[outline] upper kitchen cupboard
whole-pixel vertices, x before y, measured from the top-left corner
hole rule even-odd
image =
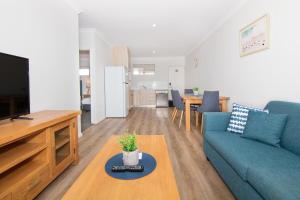
[[[125,66],[129,68],[130,68],[130,56],[129,49],[125,46],[116,46],[112,48],[112,64],[116,66]]]

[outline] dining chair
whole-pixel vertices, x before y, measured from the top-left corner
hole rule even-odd
[[[176,109],[172,116],[172,119],[173,123],[176,117],[178,109],[180,111],[181,111],[179,123],[179,129],[181,126],[182,121],[184,110],[185,110],[185,106],[181,96],[180,95],[179,91],[177,90],[172,90],[171,93],[174,105]],[[197,108],[191,106],[191,110],[196,112]]]
[[[171,96],[174,108],[171,116],[172,121],[174,121],[173,118],[175,119],[175,117],[174,117],[177,113],[177,109],[175,95],[175,90],[171,90]]]
[[[184,89],[184,94],[193,94],[193,89]]]
[[[203,124],[203,113],[206,112],[220,112],[219,101],[219,91],[204,91],[202,103],[202,105],[197,108],[196,121],[196,127],[200,126],[199,125],[198,120],[199,122],[199,114],[202,114],[201,119],[201,132],[202,134]]]

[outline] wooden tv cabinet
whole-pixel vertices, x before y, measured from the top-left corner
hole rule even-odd
[[[76,164],[78,161],[78,150],[77,117],[80,113],[76,111],[44,111],[27,115],[34,120],[16,120],[12,121],[8,120],[0,121],[0,200],[22,199],[34,199],[42,190],[71,164]]]

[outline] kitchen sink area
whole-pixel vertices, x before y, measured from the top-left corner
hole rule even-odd
[[[153,85],[139,85],[139,87],[133,88],[131,90],[133,107],[155,107],[159,108],[168,107],[168,94],[169,92],[167,87],[154,87],[157,85],[151,86]]]
[[[133,95],[133,106],[136,107],[155,107],[156,105],[156,101],[155,90],[149,89],[136,89],[132,91]]]
[[[164,107],[168,107],[168,89],[157,89],[159,90],[153,89],[134,89],[133,91],[132,89],[133,107],[157,107],[159,108]]]

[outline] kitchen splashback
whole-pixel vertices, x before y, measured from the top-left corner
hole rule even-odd
[[[156,90],[161,89],[168,89],[168,82],[164,81],[139,81],[137,82],[133,82],[132,84],[132,88],[130,89],[152,89]]]

